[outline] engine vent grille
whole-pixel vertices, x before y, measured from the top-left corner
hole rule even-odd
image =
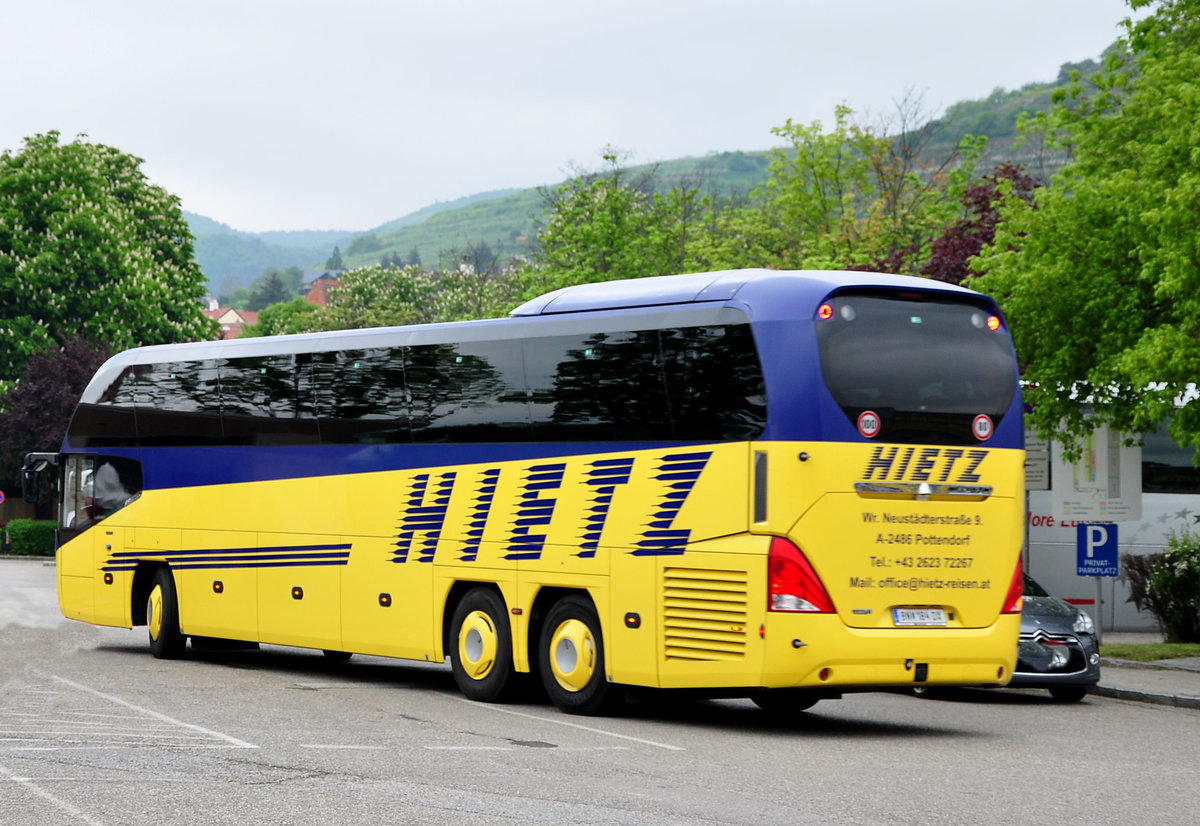
[[[665,656],[667,660],[715,661],[736,660],[744,657],[746,648],[747,592],[748,575],[745,571],[706,570],[668,567],[664,571],[664,632]]]

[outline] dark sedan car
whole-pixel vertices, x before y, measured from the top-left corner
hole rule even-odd
[[[1098,683],[1100,675],[1099,647],[1092,619],[1088,614],[1061,599],[1052,596],[1027,574],[1024,579],[1024,601],[1022,612],[1017,666],[1009,687],[1020,688],[1046,688],[1056,700],[1071,702],[1080,700]]]

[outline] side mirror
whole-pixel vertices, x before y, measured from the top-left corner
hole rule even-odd
[[[47,468],[58,464],[58,455],[50,453],[31,453],[26,455],[22,471],[22,494],[25,501],[30,504],[39,504],[42,498],[42,485],[43,474]]]
[[[39,503],[39,494],[38,487],[39,477],[37,471],[30,467],[24,467],[22,475],[22,492],[24,501],[30,504],[35,505]]]

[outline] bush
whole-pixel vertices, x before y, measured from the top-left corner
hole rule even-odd
[[[1200,643],[1200,536],[1187,531],[1169,533],[1167,549],[1164,553],[1138,556],[1122,555],[1122,562],[1131,590],[1130,600],[1140,610],[1148,610],[1154,615],[1162,630],[1167,643]]]
[[[6,525],[11,554],[30,556],[53,556],[55,551],[55,533],[56,523],[52,521],[43,521],[28,519],[13,519]]]

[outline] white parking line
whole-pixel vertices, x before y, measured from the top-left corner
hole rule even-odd
[[[117,697],[99,691],[56,675],[50,675],[50,677],[60,683],[108,701],[125,707],[145,715],[173,725],[219,739],[236,747],[254,749],[259,747],[225,734],[175,719],[159,712],[144,708]]]
[[[480,703],[461,697],[454,697],[458,700],[480,708],[538,721],[565,726],[611,737],[618,738],[662,749],[677,751],[685,751],[684,747],[667,744],[604,730],[559,719],[546,717],[520,712],[492,704]]]
[[[0,763],[0,776],[27,789],[77,820],[92,826],[103,826],[102,822],[95,819],[84,812],[51,794],[28,778],[15,775],[8,769]]]

